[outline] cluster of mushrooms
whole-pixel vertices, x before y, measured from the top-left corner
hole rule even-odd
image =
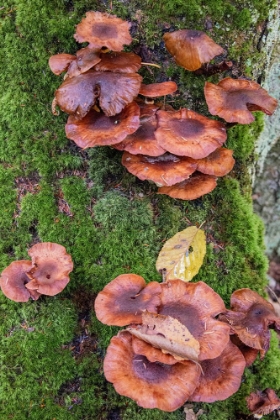
[[[276,316],[272,305],[255,292],[247,288],[235,291],[231,297],[231,309],[227,310],[222,299],[213,289],[203,282],[187,283],[181,280],[171,280],[163,283],[151,282],[147,284],[141,276],[133,274],[125,274],[117,277],[104,287],[97,297],[95,303],[96,316],[102,323],[126,328],[112,338],[104,360],[104,374],[107,380],[112,383],[117,392],[136,401],[139,406],[146,408],[156,408],[170,412],[176,410],[187,401],[209,403],[228,398],[239,389],[245,367],[251,365],[259,354],[262,359],[270,346],[270,327],[280,333],[280,318]]]
[[[48,242],[42,242],[34,245],[27,251],[32,260],[20,260],[12,262],[9,266],[4,269],[0,277],[0,286],[4,295],[11,300],[18,302],[27,302],[30,298],[36,300],[42,295],[54,296],[62,291],[66,286],[70,280],[69,275],[73,268],[73,264],[71,256],[67,253],[65,247],[59,244]]]
[[[122,52],[124,45],[130,45],[132,39],[129,32],[130,23],[110,14],[91,11],[86,13],[86,17],[77,25],[74,37],[79,43],[88,42],[87,46],[77,51],[76,55],[58,54],[50,57],[49,64],[52,71],[57,75],[66,72],[63,84],[56,90],[53,105],[53,111],[56,115],[56,105],[69,116],[65,129],[67,138],[71,139],[80,147],[85,148],[105,145],[124,151],[122,163],[128,171],[142,180],[150,180],[159,186],[158,193],[185,200],[192,200],[212,191],[216,187],[217,178],[225,175],[230,172],[234,165],[233,151],[222,147],[227,138],[226,127],[222,122],[210,119],[186,108],[175,110],[170,106],[160,103],[148,103],[151,99],[174,93],[177,89],[176,82],[170,81],[146,85],[142,83],[142,78],[137,72],[143,64],[139,56],[131,52]],[[205,97],[211,114],[221,116],[226,122],[248,124],[254,120],[251,111],[260,110],[271,116],[278,102],[255,82],[241,79],[224,78],[217,85],[205,82]],[[216,56],[224,53],[223,49],[204,33],[196,30],[180,30],[170,33],[166,33],[163,38],[167,49],[174,57],[177,64],[191,71],[197,70]],[[220,71],[225,63],[226,68],[231,67],[228,62],[217,65]]]

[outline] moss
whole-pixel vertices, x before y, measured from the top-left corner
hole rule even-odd
[[[141,409],[129,399],[119,396],[105,379],[102,370],[102,361],[110,339],[119,329],[102,325],[94,316],[93,301],[96,294],[115,276],[128,272],[140,274],[148,281],[161,279],[155,268],[157,255],[164,242],[177,232],[191,224],[204,224],[208,242],[205,263],[195,280],[206,280],[228,303],[232,290],[246,286],[263,293],[267,260],[263,257],[262,224],[252,213],[250,180],[247,167],[253,160],[254,141],[263,125],[262,115],[256,113],[255,124],[230,128],[227,146],[234,149],[236,168],[231,175],[219,180],[217,189],[207,196],[192,202],[184,202],[156,194],[156,186],[137,180],[120,166],[121,155],[115,150],[101,147],[83,151],[65,138],[64,127],[67,116],[62,114],[55,118],[51,113],[51,100],[62,79],[51,74],[47,66],[49,55],[61,52],[74,53],[79,47],[73,37],[74,27],[88,9],[111,12],[131,20],[134,39],[132,49],[142,48],[153,62],[161,63],[161,69],[141,69],[145,82],[165,80],[171,78],[177,82],[180,95],[166,99],[175,107],[185,106],[209,115],[203,95],[204,80],[216,82],[218,77],[199,76],[178,68],[162,46],[162,34],[167,30],[186,28],[205,29],[206,22],[212,27],[208,34],[228,50],[228,58],[232,59],[238,74],[261,75],[263,71],[263,56],[256,50],[255,28],[265,20],[275,1],[237,0],[194,0],[190,2],[174,0],[168,2],[132,1],[41,0],[5,0],[0,9],[2,42],[0,56],[3,70],[0,75],[1,95],[0,136],[0,250],[1,270],[13,260],[28,258],[27,249],[37,241],[53,241],[63,244],[72,255],[75,265],[69,285],[59,297],[46,297],[36,302],[15,305],[0,294],[1,327],[1,347],[0,400],[2,417],[19,419],[106,419],[110,418],[135,419],[184,419],[182,409],[172,413]],[[239,419],[246,411],[244,398],[253,389],[270,385],[280,390],[276,366],[279,360],[276,337],[272,338],[271,348],[264,361],[247,370],[240,392],[227,401],[203,405],[203,419]],[[89,350],[85,351],[87,342],[93,343]]]

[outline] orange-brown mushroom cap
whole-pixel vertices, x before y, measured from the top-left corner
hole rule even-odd
[[[240,79],[225,78],[216,85],[208,82],[205,83],[204,92],[209,111],[213,115],[217,115],[228,122],[236,122],[242,124],[248,124],[255,120],[251,111],[261,111],[271,116],[277,107],[277,100],[271,97],[257,82]]]
[[[196,163],[184,156],[177,156],[167,153],[157,157],[152,157],[141,155],[133,155],[125,151],[122,158],[122,163],[128,171],[142,180],[149,180],[154,182],[159,186],[163,185],[168,186],[173,185],[186,179],[196,170]]]
[[[205,360],[201,362],[202,374],[200,378],[200,383],[193,395],[190,397],[190,401],[211,403],[220,400],[225,400],[239,390],[243,373],[246,365],[245,360],[240,350],[232,343],[230,341],[221,354],[217,358],[209,360]]]
[[[95,67],[95,71],[108,71],[122,73],[135,73],[140,69],[141,65],[141,57],[136,54],[132,52],[111,52],[109,53],[101,53],[100,57],[101,59],[99,63]]]
[[[40,296],[40,293],[34,290],[28,290],[25,285],[30,281],[26,273],[30,270],[32,266],[32,262],[28,260],[21,260],[12,262],[8,267],[6,267],[3,271],[0,278],[0,286],[2,291],[5,296],[14,301],[19,302],[27,302],[31,298],[36,301]]]
[[[268,388],[263,391],[252,392],[246,399],[248,408],[252,414],[256,414],[262,416],[267,415],[273,411],[280,408],[280,400],[273,389]]]
[[[174,318],[186,326],[195,339],[200,343],[200,352],[197,360],[212,359],[218,357],[229,342],[229,336],[230,328],[223,328],[226,324],[215,319],[218,314],[224,311],[225,307],[223,300],[211,287],[200,281],[196,283],[186,283],[180,280],[173,280],[163,284],[162,283],[161,305],[157,313]]]
[[[117,115],[109,117],[100,112],[92,110],[81,120],[76,119],[74,116],[69,116],[65,129],[67,138],[71,139],[80,147],[84,148],[106,145],[113,145],[122,141],[129,134],[133,133],[138,129],[140,122],[139,118],[140,112],[138,105],[134,102],[133,102],[128,105]]]
[[[49,60],[49,66],[51,70],[55,75],[59,75],[63,72],[66,71],[71,63],[77,59],[74,55],[63,53],[60,54],[57,54],[50,57]]]
[[[135,73],[129,73],[95,72],[90,70],[86,73],[81,74],[75,77],[66,79],[56,91],[55,98],[61,110],[69,114],[74,114],[78,118],[83,118],[89,112],[91,108],[96,102],[97,98],[99,99],[99,104],[106,116],[112,116],[120,113],[125,106],[131,102],[137,95],[139,91],[142,77]]]
[[[101,48],[104,46],[113,51],[122,51],[124,45],[129,45],[132,41],[129,31],[131,25],[130,23],[119,18],[114,15],[98,12],[90,11],[86,13],[86,17],[76,26],[76,30],[74,37],[78,43],[89,42],[90,48]]]
[[[200,68],[202,64],[210,61],[217,55],[223,54],[224,50],[202,31],[184,29],[186,30],[180,30],[170,33],[165,33],[163,37],[166,48],[172,56],[174,56],[176,63],[188,70],[194,71]]]
[[[139,94],[148,97],[158,97],[168,95],[174,93],[178,88],[177,84],[175,82],[171,81],[165,81],[167,82],[156,83],[145,85],[147,84],[141,84]]]
[[[219,122],[208,118],[193,111],[183,108],[178,111],[170,112],[161,110],[157,111],[158,123],[158,127],[154,134],[161,147],[173,154],[183,156],[188,156],[197,159],[203,159],[224,143],[227,137],[225,126]]]
[[[142,313],[147,310],[153,312],[155,312],[160,303],[160,299],[161,287],[159,283],[153,282],[146,284],[145,280],[141,276],[133,274],[124,274],[117,277],[104,287],[104,288],[97,296],[95,303],[95,308],[96,316],[100,322],[108,325],[123,326],[128,325],[131,323],[141,323],[142,319]]]
[[[236,334],[234,334],[230,336],[230,338],[231,342],[237,346],[243,355],[244,358],[246,363],[246,367],[251,366],[257,358],[260,350],[252,348],[244,344],[239,338]]]
[[[150,362],[158,362],[163,363],[168,365],[172,365],[178,363],[178,360],[174,358],[171,354],[165,353],[163,353],[161,349],[155,347],[151,344],[142,340],[135,336],[133,336],[132,339],[132,346],[134,353],[145,356]]]
[[[231,311],[227,311],[219,317],[226,320],[230,325],[235,334],[237,334],[241,341],[248,346],[261,351],[261,355],[263,356],[270,346],[270,333],[269,328],[273,328],[280,333],[280,318],[276,316],[273,306],[258,294],[258,293],[247,288],[243,288],[234,292],[231,297]]]
[[[196,172],[185,180],[179,183],[172,186],[163,186],[158,189],[158,194],[163,194],[168,195],[173,198],[185,200],[193,200],[213,191],[217,184],[216,177]]]
[[[184,404],[184,403],[193,392],[199,382],[200,372],[199,366],[191,362],[183,364],[179,363],[172,365],[166,365],[158,362],[152,363],[145,356],[141,355],[135,354],[132,348],[132,336],[127,332],[121,332],[117,336],[113,337],[107,351],[104,361],[104,374],[107,380],[113,383],[115,390],[120,394],[135,400],[138,405],[144,408],[157,408],[164,411],[170,412],[174,411]]]
[[[76,59],[70,64],[67,72],[67,76],[71,78],[72,77],[78,76],[79,74],[84,73],[89,70],[101,61],[100,54],[100,50],[92,49],[88,47],[86,47],[81,49],[76,52]]]
[[[235,159],[233,157],[233,150],[228,149],[224,148],[218,148],[213,152],[205,158],[196,160],[197,166],[197,171],[202,173],[219,177],[225,176],[227,174],[233,169],[235,163]]]
[[[46,242],[36,244],[29,249],[28,253],[32,259],[32,267],[27,274],[30,280],[31,281],[25,285],[30,290],[35,290],[42,294],[53,296],[61,292],[67,285],[70,279],[69,274],[73,269],[73,262],[71,257],[63,246],[55,243]]]

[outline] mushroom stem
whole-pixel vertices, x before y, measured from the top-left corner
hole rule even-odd
[[[161,68],[161,66],[157,64],[151,63],[141,62],[141,65],[151,66],[152,67]]]

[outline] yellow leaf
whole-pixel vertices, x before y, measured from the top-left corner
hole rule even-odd
[[[179,279],[185,281],[190,281],[198,272],[203,262],[206,251],[206,240],[204,231],[194,226],[191,226],[180,232],[179,232],[165,243],[159,254],[156,264],[156,270],[165,274],[165,281],[170,280]]]

